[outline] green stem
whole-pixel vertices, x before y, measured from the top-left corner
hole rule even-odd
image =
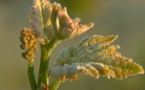
[[[31,90],[37,90],[37,86],[35,78],[34,69],[34,63],[32,62],[28,62],[28,73],[27,71],[29,82],[30,82]]]
[[[54,81],[50,86],[49,90],[57,90],[57,89],[59,86],[61,82],[61,80],[59,78],[58,80]]]
[[[40,66],[39,70],[38,83],[38,89],[42,88],[41,87],[41,84],[44,84],[42,85],[47,86],[49,82],[48,79],[48,73],[49,61],[50,55],[52,51],[59,41],[57,38],[53,38],[49,43],[42,45],[41,46],[41,55]]]

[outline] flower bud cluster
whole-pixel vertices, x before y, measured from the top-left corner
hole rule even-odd
[[[35,56],[34,52],[38,49],[37,40],[33,32],[30,28],[24,28],[21,32],[20,40],[21,44],[20,46],[22,50],[26,50],[23,52],[22,53],[23,58],[27,59],[28,60],[33,61],[33,60]]]

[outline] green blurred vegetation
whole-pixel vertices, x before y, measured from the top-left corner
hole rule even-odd
[[[84,34],[75,38],[63,41],[54,51],[51,59],[51,64],[54,64],[57,56],[62,49],[68,46],[73,45],[80,40],[83,36],[90,36],[95,34],[104,35],[111,35],[109,34],[119,35],[119,37],[115,43],[121,46],[120,52],[125,56],[131,58],[136,62],[141,65],[145,68],[144,60],[145,60],[145,22],[145,0],[50,0],[53,2],[57,1],[62,3],[62,6],[68,7],[68,12],[72,18],[79,17],[83,19],[81,23],[85,23],[94,22],[95,26],[91,30]],[[28,20],[27,14],[29,13],[31,6],[33,0],[0,0],[0,42],[1,40],[0,47],[0,55],[1,59],[0,68],[0,90],[30,90],[29,83],[27,79],[27,72],[26,74],[27,65],[26,61],[21,57],[21,51],[19,48],[19,34],[20,30],[24,27],[30,27]],[[130,77],[126,79],[122,80],[110,79],[109,81],[105,76],[97,80],[91,77],[86,76],[82,76],[78,81],[68,81],[61,84],[59,90],[145,90],[145,75],[138,75],[136,76]],[[37,58],[36,65],[38,68],[39,59],[39,55],[37,52]]]

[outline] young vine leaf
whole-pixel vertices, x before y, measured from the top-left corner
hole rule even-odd
[[[78,73],[80,73],[94,77],[98,79],[101,76],[107,76],[108,78],[113,77],[111,78],[116,78],[121,79],[126,78],[131,75],[142,74],[144,73],[144,71],[142,67],[136,63],[132,61],[132,59],[127,58],[123,56],[118,52],[115,50],[119,48],[119,47],[120,46],[111,44],[118,36],[111,35],[109,36],[103,36],[96,35],[89,37],[85,38],[77,44],[74,46],[69,47],[66,49],[62,51],[57,60],[57,62],[55,66],[50,69],[50,74],[51,76],[61,80],[64,81],[68,79],[72,80],[74,79],[78,79]]]
[[[29,21],[32,27],[35,32],[41,32],[43,31],[46,37],[49,41],[54,37],[54,33],[50,19],[51,14],[52,10],[52,5],[49,1],[45,0],[34,0],[33,3],[33,5],[29,14]]]

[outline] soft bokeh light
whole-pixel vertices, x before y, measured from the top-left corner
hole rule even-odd
[[[66,47],[74,44],[79,41],[82,37],[86,36],[90,36],[95,34],[104,35],[109,35],[111,34],[120,36],[119,37],[114,44],[119,44],[121,48],[119,51],[125,56],[133,59],[137,63],[141,65],[145,68],[144,60],[145,60],[145,32],[145,0],[51,0],[52,2],[56,1],[62,3],[62,6],[68,7],[68,12],[72,18],[79,17],[82,19],[82,23],[94,22],[95,26],[91,30],[84,34],[75,38],[63,41],[57,48],[53,51],[51,59],[51,67],[55,62],[56,58],[61,50]],[[1,58],[0,69],[0,90],[30,90],[29,83],[27,77],[27,64],[25,60],[21,56],[21,51],[19,47],[20,42],[19,41],[19,33],[22,28],[26,27],[30,27],[28,20],[28,14],[30,10],[32,4],[32,0],[0,0],[0,43],[1,41],[0,48],[0,54]],[[58,90],[145,90],[145,75],[139,75],[131,77],[123,80],[110,79],[109,81],[106,77],[102,77],[97,80],[91,77],[86,76],[82,76],[78,81],[68,81],[62,84]],[[37,65],[36,71],[39,67],[38,66],[39,60],[39,56],[37,56],[36,67]]]

